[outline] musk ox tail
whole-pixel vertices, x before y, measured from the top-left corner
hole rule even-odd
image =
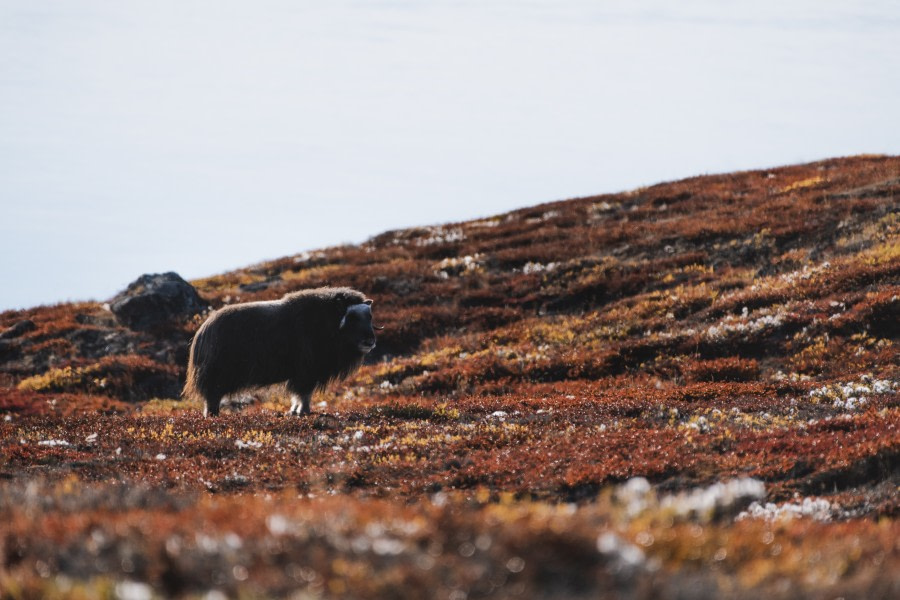
[[[195,380],[196,376],[192,361],[190,361],[187,368],[186,381],[181,393],[181,398],[186,400],[193,399],[198,399],[200,395],[196,387]]]
[[[201,375],[200,370],[202,366],[199,355],[203,335],[204,331],[201,329],[195,336],[192,341],[189,352],[189,358],[187,368],[185,384],[181,395],[182,399],[192,399],[205,400],[205,395],[201,390],[199,383],[199,379]]]
[[[191,356],[189,359],[186,376],[185,384],[181,393],[181,399],[199,399],[200,395],[196,385],[196,371],[193,358],[193,352],[191,352]]]

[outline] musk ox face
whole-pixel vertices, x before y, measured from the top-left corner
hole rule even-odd
[[[363,303],[355,304],[348,307],[340,323],[339,330],[341,338],[346,344],[355,347],[361,354],[367,354],[375,347],[376,343],[374,329],[372,321],[371,300],[367,300]]]

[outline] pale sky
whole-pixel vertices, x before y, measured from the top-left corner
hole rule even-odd
[[[0,310],[79,299],[107,299],[143,273],[174,270],[191,279],[310,249],[364,240],[387,229],[471,219],[550,200],[612,192],[699,174],[756,168],[862,153],[900,154],[900,4],[891,1],[777,0],[610,1],[546,0],[499,1],[109,0],[0,0]]]

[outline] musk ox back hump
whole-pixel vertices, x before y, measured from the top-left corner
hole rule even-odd
[[[287,382],[289,391],[305,398],[308,412],[308,398],[314,390],[353,371],[375,344],[369,300],[360,292],[347,288],[319,288],[289,294],[277,301],[245,303],[226,307],[212,314],[195,334],[190,351],[185,395],[201,397],[205,402],[207,414],[216,415],[223,396],[248,388]]]

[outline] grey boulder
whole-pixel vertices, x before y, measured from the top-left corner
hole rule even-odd
[[[148,330],[183,320],[203,311],[208,307],[193,287],[176,273],[170,272],[161,274],[145,274],[133,282],[123,291],[109,301],[109,307],[120,323],[134,330]]]

